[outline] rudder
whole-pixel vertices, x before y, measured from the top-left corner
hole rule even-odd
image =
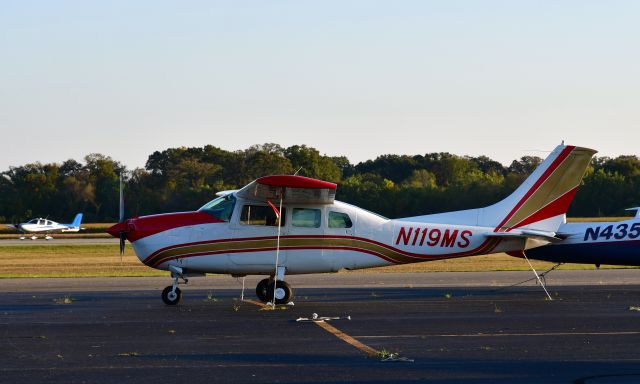
[[[513,193],[501,201],[483,209],[484,220],[496,222],[494,232],[508,232],[516,228],[537,230],[554,232],[565,219],[565,215],[592,157],[597,151],[588,148],[559,145]]]

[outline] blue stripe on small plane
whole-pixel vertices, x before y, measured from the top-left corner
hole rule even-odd
[[[549,245],[535,248],[525,251],[528,258],[563,263],[575,263],[598,264],[617,265],[640,266],[640,240],[634,240],[632,241],[604,242],[593,243],[561,244]]]

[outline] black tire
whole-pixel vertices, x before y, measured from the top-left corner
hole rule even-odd
[[[283,281],[277,281],[277,287],[274,283],[276,282],[271,282],[268,287],[267,291],[268,299],[273,301],[274,293],[274,287],[276,290],[276,295],[275,304],[288,304],[293,297],[293,292],[289,284]]]
[[[262,279],[257,285],[256,290],[256,294],[259,299],[263,302],[268,302],[270,299],[267,293],[268,292],[268,288],[270,281],[269,279]]]
[[[180,289],[176,287],[175,294],[176,295],[172,295],[172,286],[168,286],[163,290],[162,294],[162,298],[163,302],[167,305],[177,305],[181,298],[181,291]]]

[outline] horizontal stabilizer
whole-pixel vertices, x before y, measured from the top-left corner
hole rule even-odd
[[[489,233],[485,234],[486,237],[493,238],[514,238],[529,239],[540,240],[552,243],[558,242],[563,240],[563,238],[559,236],[554,232],[550,232],[534,230],[520,230],[522,231],[501,232],[497,232]]]

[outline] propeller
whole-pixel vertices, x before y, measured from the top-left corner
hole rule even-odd
[[[119,175],[119,223],[123,223],[124,219],[124,201],[123,188],[123,184],[122,171]],[[120,247],[120,260],[122,265],[122,256],[124,252],[125,246],[125,242],[127,235],[126,228],[122,228],[119,233]]]

